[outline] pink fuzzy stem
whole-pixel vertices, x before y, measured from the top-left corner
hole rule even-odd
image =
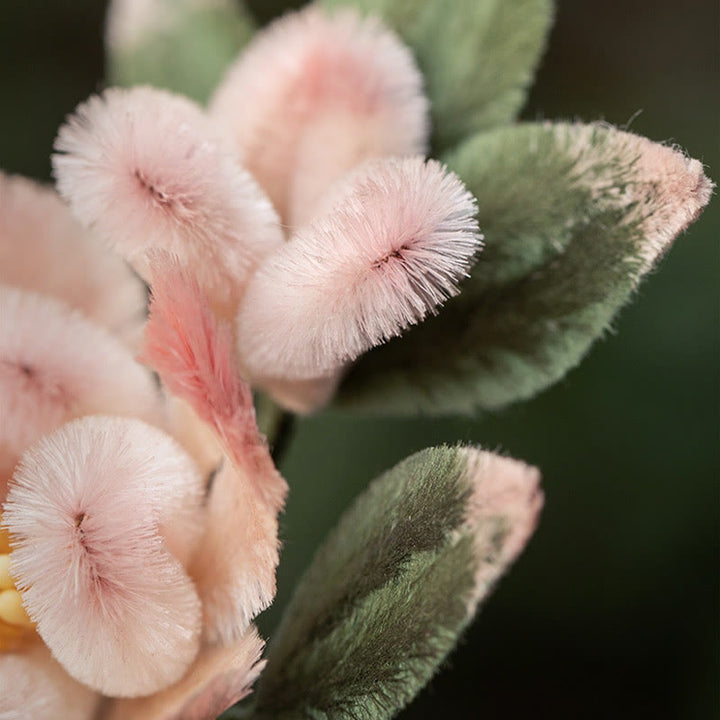
[[[196,281],[177,262],[157,253],[153,260],[153,283],[149,320],[146,326],[142,360],[156,370],[167,388],[190,404],[202,419],[208,422],[217,432],[230,458],[237,466],[246,470],[251,478],[266,478],[265,482],[256,488],[264,500],[276,510],[282,506],[286,492],[286,484],[273,466],[265,441],[257,427],[251,389],[238,375],[231,328],[215,318]]]

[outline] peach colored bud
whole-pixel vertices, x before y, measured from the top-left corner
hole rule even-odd
[[[365,351],[397,335],[432,312],[447,299],[458,292],[458,281],[466,275],[481,244],[475,217],[475,201],[459,179],[435,161],[424,162],[422,158],[372,160],[340,187],[332,210],[298,232],[294,238],[267,259],[250,282],[237,318],[238,347],[242,364],[253,379],[260,382],[311,379],[330,374]]]
[[[80,105],[58,134],[53,165],[60,193],[68,200],[75,214],[85,226],[90,226],[128,260],[146,280],[152,281],[147,260],[147,251],[161,248],[176,255],[194,274],[214,304],[232,307],[236,304],[246,280],[260,259],[283,240],[274,209],[252,178],[239,165],[224,138],[218,134],[199,107],[184,97],[147,87],[138,87],[127,90],[112,88]]]
[[[145,317],[146,293],[142,282],[122,259],[113,254],[82,228],[52,189],[25,178],[0,174],[0,283],[53,296],[85,314],[89,318],[112,331],[115,335],[129,341],[137,338],[139,328]]]
[[[234,136],[244,164],[266,190],[284,222],[295,228],[314,216],[318,200],[335,180],[363,161],[377,156],[425,154],[428,132],[428,104],[422,91],[422,78],[412,56],[397,36],[375,19],[363,19],[353,10],[342,10],[331,16],[314,5],[302,11],[284,16],[260,34],[233,65],[211,101],[210,112],[221,127]]]
[[[177,548],[189,558],[203,528],[201,509],[204,488],[193,462],[167,434],[138,420],[90,416],[74,421],[47,435],[25,453],[15,473],[4,507],[3,522],[12,537],[11,571],[31,619],[37,623],[37,631],[64,668],[78,681],[109,696],[137,696],[152,693],[178,680],[190,666],[199,650],[202,608],[193,584],[173,552]],[[172,527],[172,537],[163,533]]]

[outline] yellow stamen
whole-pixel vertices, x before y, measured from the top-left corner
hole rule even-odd
[[[4,528],[0,527],[0,553],[10,553],[9,533]],[[2,520],[2,514],[0,511],[0,523]]]
[[[0,653],[7,651],[17,650],[25,645],[36,636],[34,633],[29,633],[27,629],[22,627],[8,624],[0,620]]]
[[[10,563],[10,554],[0,554],[0,590],[5,590],[14,588],[14,582],[10,575],[9,567]]]
[[[10,548],[8,532],[0,527],[0,652],[15,650],[37,637],[34,631],[35,626],[28,616],[22,604],[22,598],[15,586],[14,581],[10,573]],[[0,523],[2,519],[2,513],[0,513]]]
[[[12,625],[29,628],[33,628],[33,624],[28,616],[22,604],[22,599],[19,592],[13,588],[9,590],[4,590],[0,592],[0,619],[6,623]]]

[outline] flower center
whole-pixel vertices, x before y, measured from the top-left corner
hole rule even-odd
[[[35,625],[28,617],[23,607],[21,595],[16,588],[9,571],[10,559],[10,549],[8,532],[0,527],[0,652],[13,650],[25,643],[33,637]]]

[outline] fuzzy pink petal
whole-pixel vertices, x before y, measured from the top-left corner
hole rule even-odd
[[[220,467],[224,456],[224,451],[215,431],[208,423],[200,418],[193,407],[186,401],[174,395],[170,395],[167,404],[167,427],[168,431],[194,459],[203,476],[208,477]]]
[[[458,291],[458,281],[465,276],[481,243],[475,218],[475,201],[458,178],[436,162],[410,158],[371,161],[342,187],[332,211],[301,230],[262,265],[250,283],[237,317],[238,345],[241,361],[255,381],[308,379],[330,374],[368,349],[387,340],[417,322]]]
[[[102,720],[209,720],[215,718],[223,711],[249,694],[252,685],[266,663],[259,661],[264,644],[254,627],[248,629],[241,639],[229,647],[204,647],[188,673],[175,685],[149,697],[130,700],[116,700]]]
[[[157,264],[142,359],[157,371],[166,387],[173,393],[190,404],[199,416],[215,429],[230,459],[238,468],[247,469],[257,492],[276,513],[283,506],[287,485],[273,465],[264,439],[258,430],[250,387],[239,376],[230,328],[225,323],[218,323],[194,278],[170,260],[158,258]]]
[[[68,423],[27,450],[14,476],[4,508],[3,522],[12,537],[11,570],[29,616],[37,623],[38,632],[67,671],[79,681],[109,696],[139,696],[159,690],[178,680],[194,660],[199,647],[201,624],[200,603],[191,580],[161,534],[165,525],[174,524],[197,539],[203,526],[199,515],[203,490],[193,463],[167,434],[137,420],[92,416]]]
[[[203,603],[203,623],[206,637],[210,642],[228,644],[240,637],[255,616],[270,605],[276,592],[275,571],[279,561],[278,528],[277,514],[255,492],[253,480],[246,465],[240,468],[228,461],[214,478],[209,499],[207,532],[189,569],[190,574],[197,586]]]
[[[459,451],[465,455],[467,477],[472,490],[464,527],[473,531],[478,562],[475,576],[476,584],[475,591],[469,601],[468,611],[470,615],[474,613],[478,603],[487,594],[498,579],[516,559],[522,551],[535,530],[543,504],[543,494],[540,488],[540,475],[538,470],[522,462],[473,448],[467,448]]]
[[[65,421],[81,415],[101,412],[138,417],[154,422],[159,416],[159,395],[150,373],[135,361],[128,349],[101,327],[95,325],[77,312],[50,298],[0,285],[0,447],[0,478],[6,477],[25,448],[43,434],[52,430]],[[0,501],[4,496],[4,487],[0,485]]]
[[[275,569],[278,562],[277,515],[284,503],[287,486],[275,468],[263,438],[258,431],[250,388],[238,377],[231,334],[227,326],[217,324],[193,279],[169,261],[165,261],[154,285],[143,359],[154,367],[169,390],[189,403],[201,418],[213,427],[227,454],[226,463],[213,482],[208,504],[208,530],[191,568],[202,598],[206,632],[209,638],[227,643],[235,640],[254,616],[271,602],[275,592]]]
[[[144,285],[123,260],[107,250],[84,230],[52,189],[25,178],[0,174],[0,282],[58,298],[123,339],[137,339],[139,327],[145,319],[146,295]]]
[[[315,204],[333,182],[365,159],[386,155],[424,154],[428,135],[428,105],[422,91],[422,78],[412,56],[396,35],[372,18],[363,19],[353,10],[342,10],[331,16],[314,6],[283,17],[259,34],[230,70],[211,101],[210,113],[236,141],[244,163],[270,196],[285,223],[296,227],[315,215]]]
[[[99,700],[99,696],[70,677],[52,657],[47,647],[39,641],[20,652],[0,654],[0,718],[6,720],[93,720]]]
[[[173,252],[197,276],[202,287],[216,305],[234,307],[247,278],[262,257],[283,241],[276,213],[251,176],[240,167],[231,148],[206,117],[200,107],[185,98],[146,86],[127,90],[112,88],[80,105],[58,134],[53,164],[60,191],[82,223],[93,228],[151,281],[146,252],[154,248]]]

